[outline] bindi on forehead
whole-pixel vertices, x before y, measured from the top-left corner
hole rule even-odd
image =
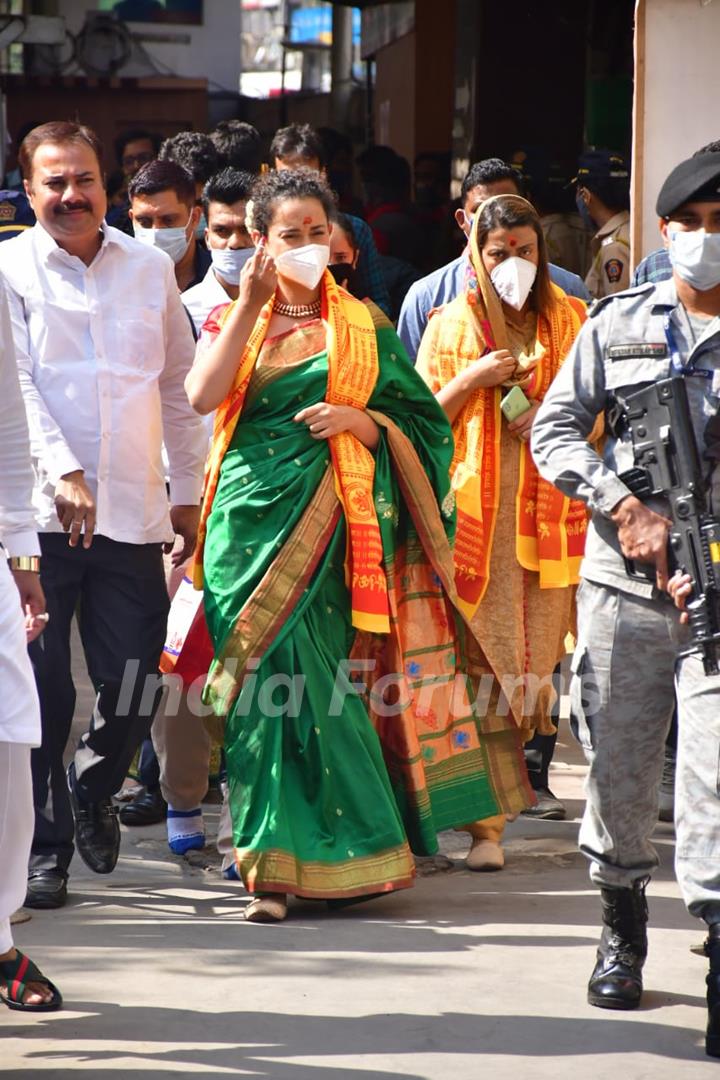
[[[308,215],[303,218],[303,225],[311,225],[313,220],[312,217]]]
[[[515,247],[516,247],[518,242],[516,238],[512,236],[511,235],[508,239],[509,246],[514,248]]]

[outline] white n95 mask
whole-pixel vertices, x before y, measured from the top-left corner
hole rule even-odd
[[[286,251],[274,258],[279,274],[310,289],[314,289],[319,283],[328,264],[330,251],[329,245],[317,244],[310,244]]]
[[[521,309],[525,303],[536,278],[537,272],[537,266],[528,260],[517,256],[510,256],[493,268],[490,275],[492,283],[500,299],[517,310]]]
[[[699,291],[707,291],[720,284],[720,233],[708,233],[703,229],[692,231],[670,231],[669,236],[669,257],[674,268],[682,279]]]

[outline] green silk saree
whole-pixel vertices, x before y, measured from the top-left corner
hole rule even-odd
[[[376,326],[380,374],[367,408],[380,427],[374,489],[391,604],[391,633],[383,636],[353,629],[345,570],[346,533],[326,441],[313,439],[305,425],[292,419],[300,409],[325,399],[328,371],[323,324],[317,320],[264,343],[230,447],[224,457],[208,524],[204,556],[205,614],[215,654],[205,693],[224,735],[236,862],[248,890],[321,898],[353,897],[409,886],[415,870],[410,848],[425,855],[437,851],[437,831],[527,805],[522,767],[513,748],[489,753],[471,710],[471,691],[462,675],[459,624],[451,598],[454,512],[449,480],[452,440],[447,418],[408,361],[390,324]]]

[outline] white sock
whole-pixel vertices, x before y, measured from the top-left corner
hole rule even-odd
[[[205,841],[204,825],[201,807],[186,811],[175,810],[168,804],[167,823],[168,843],[172,851],[179,856],[190,850],[203,848]]]

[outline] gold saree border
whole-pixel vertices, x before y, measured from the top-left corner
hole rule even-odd
[[[234,848],[235,863],[249,893],[264,892],[282,892],[302,897],[321,899],[347,898],[408,888],[414,884],[415,866],[408,844],[405,842],[373,855],[352,855],[346,860],[330,863],[313,860],[303,861],[288,851],[278,848],[271,848],[265,851]]]

